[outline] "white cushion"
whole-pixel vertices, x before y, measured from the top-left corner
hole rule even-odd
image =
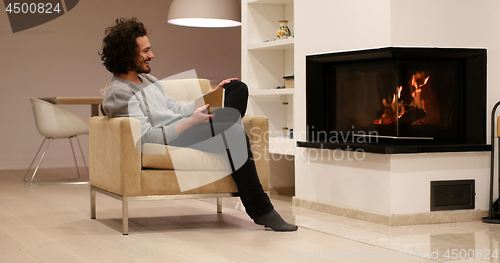
[[[163,169],[188,170],[217,170],[228,169],[227,156],[224,154],[209,153],[189,148],[169,146],[159,144],[145,143],[142,150],[142,165],[144,168]]]

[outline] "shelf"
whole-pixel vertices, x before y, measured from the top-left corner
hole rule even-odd
[[[279,154],[291,155],[295,155],[296,150],[295,143],[294,139],[290,139],[289,137],[269,137],[269,151],[270,153]]]
[[[293,2],[293,0],[248,0],[247,3],[250,4],[292,4]]]
[[[279,40],[260,43],[249,44],[248,46],[248,50],[286,50],[293,49],[294,39],[295,38],[289,38],[287,39]]]
[[[293,95],[294,91],[293,87],[288,89],[260,89],[250,90],[250,96],[258,97],[259,96],[264,96],[283,95]]]

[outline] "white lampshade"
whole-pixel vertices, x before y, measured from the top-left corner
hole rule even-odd
[[[233,27],[241,25],[241,13],[240,2],[237,0],[173,0],[172,4],[171,4],[168,16],[168,23],[184,26],[197,27]]]

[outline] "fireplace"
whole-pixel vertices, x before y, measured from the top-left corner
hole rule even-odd
[[[388,47],[377,49],[306,56],[306,94],[307,142],[298,142],[298,146],[338,149],[362,148],[370,152],[385,153],[404,153],[450,151],[476,151],[489,150],[486,140],[486,49],[481,49]]]

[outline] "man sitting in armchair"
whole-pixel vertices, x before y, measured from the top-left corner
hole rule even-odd
[[[116,20],[116,25],[106,29],[106,35],[103,40],[101,59],[107,70],[113,73],[112,79],[106,91],[102,107],[108,117],[131,117],[141,120],[142,143],[155,143],[181,147],[191,147],[204,141],[217,134],[227,132],[230,127],[233,133],[244,135],[229,137],[246,139],[247,148],[243,150],[247,156],[246,161],[239,167],[233,167],[232,177],[236,184],[241,199],[247,213],[257,224],[270,228],[275,231],[295,231],[298,227],[284,221],[274,208],[260,183],[247,137],[241,125],[233,125],[241,120],[246,111],[248,96],[248,89],[244,83],[234,78],[223,80],[214,90],[224,88],[225,97],[223,109],[211,114],[205,113],[209,105],[205,105],[195,109],[194,102],[182,105],[166,94],[160,81],[149,74],[151,70],[149,64],[154,57],[144,24],[135,18],[129,19],[120,18]],[[144,89],[152,85],[159,88],[148,88],[148,95],[144,94]],[[213,127],[213,133],[205,132]],[[233,129],[238,126],[242,129]],[[228,150],[228,145],[223,146]]]

